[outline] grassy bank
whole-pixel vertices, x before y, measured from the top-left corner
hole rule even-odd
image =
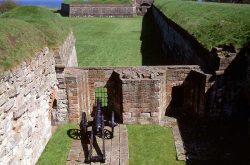
[[[47,165],[51,164],[56,165],[61,165],[66,163],[67,156],[71,146],[72,140],[67,134],[67,131],[70,129],[76,128],[77,126],[73,124],[68,124],[66,125],[60,125],[59,127],[53,135],[50,140],[46,146],[46,147],[38,161],[36,165]]]
[[[64,3],[69,4],[128,4],[132,3],[132,0],[90,0],[86,1],[82,0],[64,0]]]
[[[71,18],[64,18],[70,22],[76,37],[76,47],[78,58],[78,62],[79,66],[137,66],[142,64],[142,57],[140,52],[141,40],[140,42],[141,29],[141,25],[142,17],[137,17],[133,18]]]
[[[181,26],[196,37],[203,45],[209,49],[216,46],[220,44],[227,44],[231,43],[237,47],[237,48],[241,48],[244,44],[250,41],[250,6],[248,5],[231,4],[215,3],[205,3],[207,2],[200,3],[192,1],[170,0],[156,0],[154,4],[168,17]]]
[[[0,15],[0,71],[4,71],[19,64],[23,60],[33,55],[47,45],[51,48],[57,47],[61,43],[62,43],[70,31],[70,26],[59,16],[54,13],[48,9],[39,7],[18,7],[10,11]]]
[[[173,138],[173,136],[170,128],[162,127],[158,125],[128,125],[127,128],[128,128],[129,148],[129,164],[132,165],[151,165],[149,164],[165,165],[169,164],[170,165],[183,165],[186,163],[181,161],[176,161],[176,153]]]

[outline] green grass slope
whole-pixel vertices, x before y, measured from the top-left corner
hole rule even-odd
[[[76,46],[78,61],[79,66],[138,66],[142,65],[142,56],[140,52],[141,40],[140,42],[141,28],[142,17],[135,17],[133,18],[70,18],[64,18],[70,22],[73,29],[74,34],[76,37]]]
[[[20,20],[12,19],[8,19],[0,18],[0,72],[4,71],[18,64],[24,59],[29,57],[36,51],[40,49],[45,46],[46,46],[46,36],[39,30],[34,26],[26,22]]]
[[[87,0],[89,1],[81,0],[64,0],[64,3],[69,4],[131,4],[132,2],[132,0]]]
[[[245,44],[250,41],[250,5],[231,4],[215,3],[207,3],[205,2],[201,3],[192,1],[170,0],[156,0],[154,5],[162,11],[165,15],[185,29],[202,43],[206,48],[210,49],[221,44],[227,44],[232,43],[235,47],[240,48]]]
[[[129,148],[129,164],[132,165],[184,165],[185,163],[186,162],[176,160],[176,153],[172,132],[170,128],[162,127],[158,125],[127,125],[128,130]]]
[[[65,20],[48,9],[39,7],[25,6],[27,7],[19,7],[0,15],[0,72],[7,70],[17,65],[21,62],[28,57],[32,56],[36,52],[42,49],[43,47],[48,46],[51,48],[57,47],[61,43],[62,43],[70,31],[70,26],[64,21]]]
[[[70,30],[70,28],[68,24],[58,15],[54,13],[50,10],[46,8],[30,6],[26,6],[22,7],[19,7],[6,13],[1,16],[3,18],[13,18],[22,20],[32,24],[46,35],[49,46],[56,45],[60,44],[65,38],[68,34]]]

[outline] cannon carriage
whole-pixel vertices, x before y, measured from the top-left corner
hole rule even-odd
[[[115,116],[114,111],[111,111],[110,118],[108,119],[105,118],[104,113],[102,109],[102,102],[100,98],[97,98],[97,105],[95,109],[94,108],[93,119],[90,121],[88,121],[87,116],[85,112],[82,112],[81,120],[80,125],[80,131],[82,135],[83,136],[87,136],[89,137],[90,145],[89,145],[87,161],[90,162],[105,162],[106,158],[105,149],[105,139],[109,139],[113,138],[114,134],[114,128],[117,124],[115,121]],[[93,156],[93,148],[94,138],[97,136],[102,139],[102,149],[101,154],[97,156]],[[104,127],[109,126],[111,129],[111,131],[109,131]],[[90,134],[88,131],[88,127],[92,127],[91,128]]]

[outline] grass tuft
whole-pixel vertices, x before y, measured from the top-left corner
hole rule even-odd
[[[168,17],[185,29],[191,34],[193,34],[206,48],[210,49],[221,44],[228,44],[232,43],[236,48],[241,48],[245,44],[250,41],[250,6],[248,5],[233,4],[215,3],[209,3],[205,2],[201,3],[192,1],[170,0],[156,0],[154,4],[157,7]]]

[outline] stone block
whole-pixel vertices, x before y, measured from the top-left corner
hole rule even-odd
[[[133,114],[130,116],[135,117],[140,117],[140,112],[133,111],[131,114]]]
[[[159,116],[159,112],[151,112],[151,117],[158,117]]]
[[[5,91],[6,93],[7,88],[8,90],[6,82],[1,82],[0,80],[0,97]]]
[[[128,112],[124,112],[123,114],[123,118],[126,119],[131,118],[132,117],[132,113]]]
[[[0,107],[0,111],[2,112],[3,110],[6,114],[11,108],[13,108],[15,101],[15,99],[9,99],[5,104]]]
[[[132,117],[130,118],[123,118],[123,123],[126,124],[138,124],[139,122],[137,117]]]
[[[150,113],[140,113],[140,117],[144,117],[149,118],[150,117]]]
[[[139,123],[142,124],[159,124],[159,120],[158,117],[140,117],[139,119]]]
[[[4,95],[1,95],[0,102],[0,107],[4,105],[8,100],[9,99],[7,95],[6,94],[2,94]]]

